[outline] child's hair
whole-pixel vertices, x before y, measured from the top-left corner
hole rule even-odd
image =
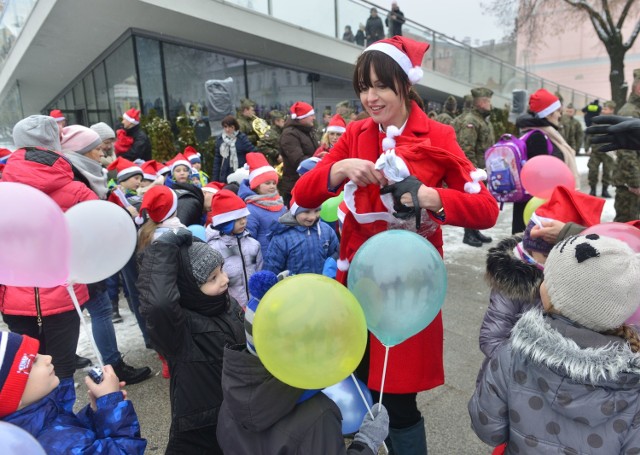
[[[632,352],[636,353],[640,352],[640,336],[636,330],[632,327],[625,324],[618,328],[603,333],[606,334],[616,336],[625,339],[629,346]]]
[[[150,218],[148,218],[146,222],[142,225],[138,233],[138,242],[137,251],[139,252],[143,250],[152,242],[154,234],[156,230],[160,223],[157,223]]]

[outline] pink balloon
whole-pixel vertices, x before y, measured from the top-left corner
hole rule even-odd
[[[640,253],[640,230],[628,224],[616,222],[606,222],[608,223],[603,223],[592,226],[583,231],[582,234],[585,235],[594,233],[603,236],[618,239],[628,244],[636,253]]]
[[[575,179],[570,169],[562,160],[550,155],[540,155],[532,158],[525,163],[521,171],[521,178],[522,184],[528,193],[536,197],[543,199],[549,199],[555,187],[561,185],[571,189],[575,188]]]
[[[14,286],[53,287],[64,283],[69,273],[70,242],[67,224],[61,209],[48,195],[28,185],[10,182],[0,182],[0,236],[2,243],[0,250],[0,284]]]

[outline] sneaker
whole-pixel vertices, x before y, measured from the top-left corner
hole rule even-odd
[[[91,365],[92,361],[88,358],[82,357],[76,354],[75,357],[75,369],[77,370],[82,369]]]
[[[151,369],[149,367],[135,368],[131,366],[126,364],[123,359],[120,359],[113,367],[115,373],[121,381],[124,381],[128,385],[136,384],[145,380],[150,377],[151,373]]]

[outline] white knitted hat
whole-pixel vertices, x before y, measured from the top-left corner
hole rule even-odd
[[[544,282],[547,289],[550,301],[554,308],[563,315],[587,328],[600,332],[618,328],[633,314],[640,304],[640,255],[636,253],[625,243],[619,240],[594,234],[572,237],[556,245],[551,251],[545,264],[544,273]]]

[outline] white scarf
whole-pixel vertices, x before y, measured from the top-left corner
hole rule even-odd
[[[102,201],[106,198],[107,190],[107,173],[100,163],[81,154],[74,152],[65,153],[65,155],[76,169],[88,180],[91,190],[93,190]]]
[[[230,168],[234,171],[238,169],[239,163],[235,144],[237,137],[238,133],[237,131],[233,133],[233,136],[228,136],[223,132],[221,137],[222,137],[223,142],[220,147],[220,154],[223,159],[229,159]]]

